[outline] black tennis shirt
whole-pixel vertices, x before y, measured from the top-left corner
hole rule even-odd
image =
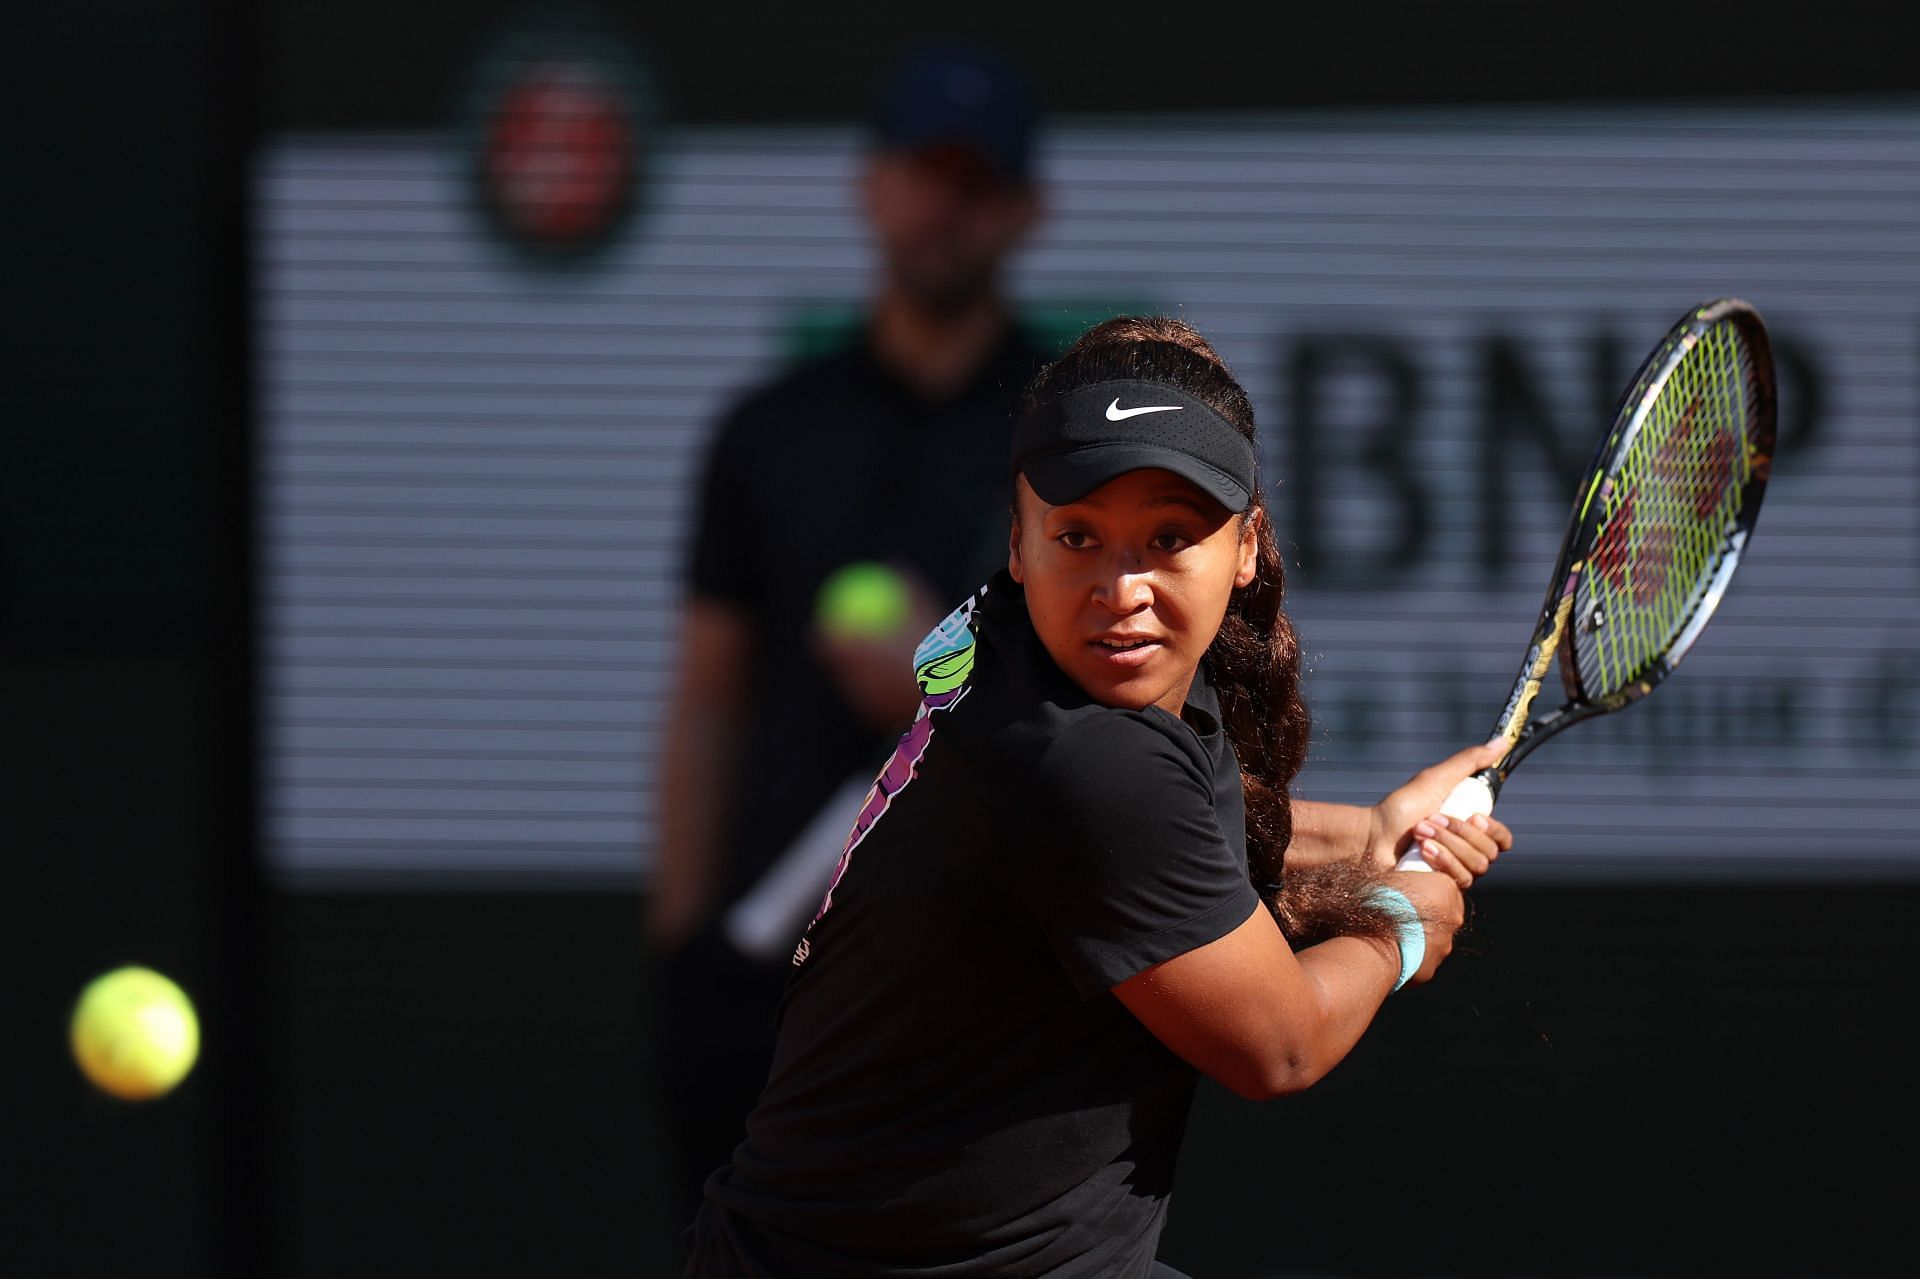
[[[916,660],[926,701],[870,796],[823,908],[803,940],[783,1003],[772,1073],[731,1162],[709,1178],[704,1207],[689,1233],[689,1276],[832,1276],[1138,1276],[1150,1270],[1198,1073],[1155,1039],[1109,991],[1144,969],[1224,936],[1260,907],[1248,880],[1239,770],[1203,670],[1181,715],[1095,704],[1053,664],[1031,626],[1021,589],[1003,572],[929,636]]]

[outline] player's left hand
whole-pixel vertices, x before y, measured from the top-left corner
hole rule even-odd
[[[1512,831],[1492,815],[1478,815],[1466,820],[1446,818],[1438,810],[1457,783],[1498,762],[1509,748],[1503,740],[1465,749],[1423,770],[1378,802],[1369,812],[1368,858],[1380,869],[1391,869],[1410,846],[1421,847],[1431,868],[1448,875],[1463,888],[1470,887],[1512,843]]]

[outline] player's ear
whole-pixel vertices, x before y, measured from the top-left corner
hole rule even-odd
[[[1241,523],[1238,553],[1239,558],[1234,582],[1235,588],[1244,588],[1254,580],[1258,571],[1259,537],[1265,514],[1264,509],[1256,506],[1247,512]]]

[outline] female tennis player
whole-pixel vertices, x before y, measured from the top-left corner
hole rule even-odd
[[[1392,990],[1431,978],[1464,915],[1462,892],[1512,841],[1494,819],[1451,823],[1434,813],[1454,783],[1498,759],[1498,746],[1462,750],[1366,809],[1290,801],[1287,787],[1305,758],[1309,719],[1298,692],[1299,645],[1281,606],[1282,564],[1261,498],[1250,401],[1207,341],[1178,320],[1131,316],[1095,326],[1037,378],[1013,437],[1014,503],[1008,567],[928,635],[915,660],[925,700],[854,826],[824,902],[796,951],[769,1078],[731,1162],[713,1174],[688,1237],[690,1277],[1168,1276],[1155,1255],[1198,1072],[1252,1099],[1304,1090],[1348,1054]],[[1438,874],[1390,870],[1411,840]]]

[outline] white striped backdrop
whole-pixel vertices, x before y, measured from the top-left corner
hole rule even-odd
[[[1143,305],[1179,312],[1214,340],[1256,398],[1284,537],[1294,493],[1291,351],[1361,333],[1390,340],[1416,374],[1419,398],[1404,447],[1432,521],[1418,561],[1401,579],[1341,590],[1298,577],[1291,607],[1309,648],[1318,731],[1302,794],[1360,801],[1490,728],[1543,590],[1569,499],[1529,445],[1516,450],[1506,573],[1490,578],[1474,561],[1475,529],[1487,516],[1482,343],[1502,335],[1533,375],[1572,456],[1584,460],[1620,389],[1592,370],[1591,344],[1612,338],[1619,382],[1681,311],[1715,295],[1747,296],[1818,379],[1814,438],[1782,456],[1747,563],[1692,657],[1652,700],[1551,743],[1515,774],[1500,807],[1523,841],[1502,871],[1511,880],[1920,873],[1920,638],[1920,106],[1895,104],[1514,109],[1059,121],[1044,151],[1049,219],[1015,264],[1013,291],[1030,305]],[[466,203],[458,156],[441,136],[281,135],[257,159],[263,736],[270,859],[289,882],[470,883],[506,879],[626,887],[645,875],[690,486],[717,412],[744,384],[772,370],[796,308],[862,299],[872,267],[852,199],[860,152],[852,130],[683,130],[663,146],[642,214],[597,271],[539,276],[500,251]],[[1360,366],[1327,381],[1318,434],[1321,538],[1349,557],[1383,546],[1398,501],[1359,460],[1382,387]],[[1808,383],[1783,376],[1783,418],[1806,416]]]

